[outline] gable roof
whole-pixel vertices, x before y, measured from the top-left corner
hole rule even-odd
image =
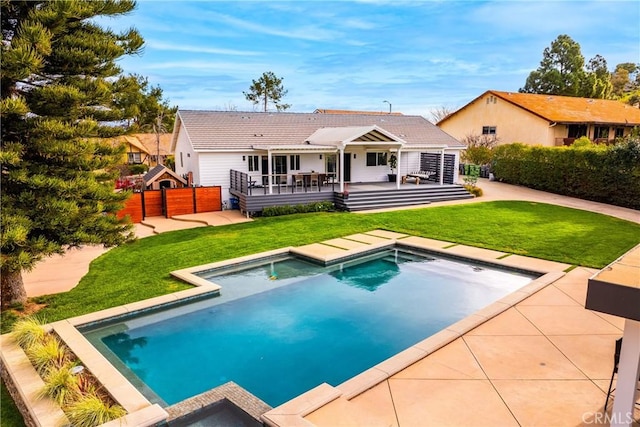
[[[157,154],[158,148],[158,143],[155,133],[143,133],[139,134],[134,134],[130,136],[137,138],[140,142],[146,149],[147,152],[153,155]],[[171,134],[161,134],[159,144],[159,155],[169,155],[171,147]]]
[[[555,123],[581,123],[604,124],[617,124],[629,126],[640,125],[640,109],[616,100],[593,99],[542,94],[532,94],[513,92],[505,92],[489,90],[455,112],[439,121],[438,125],[457,115],[461,111],[477,102],[488,94],[491,94],[550,122]]]
[[[344,146],[354,142],[366,142],[370,145],[376,145],[376,143],[382,143],[385,145],[392,143],[403,145],[404,141],[396,136],[375,125],[362,127],[334,127],[320,128],[310,135],[306,142],[313,144],[325,145]]]
[[[147,154],[150,154],[147,148],[141,143],[139,139],[132,135],[124,135],[120,137],[115,139],[115,143],[119,143],[124,142],[130,145]]]
[[[178,134],[183,126],[194,150],[202,152],[211,151],[238,150],[249,150],[255,147],[295,146],[304,144],[312,134],[323,128],[366,127],[376,126],[404,141],[405,145],[429,145],[456,148],[464,147],[454,138],[437,127],[421,116],[365,114],[338,114],[246,112],[232,112],[179,110],[176,115],[176,122],[172,139],[172,150],[174,152]]]
[[[159,164],[154,167],[147,172],[143,177],[146,186],[149,186],[151,184],[157,179],[166,173],[172,176],[179,181],[186,185],[187,181],[172,170],[163,165]]]

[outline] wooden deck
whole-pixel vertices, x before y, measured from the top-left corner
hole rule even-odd
[[[231,194],[238,199],[241,211],[251,214],[261,212],[264,207],[274,206],[304,204],[322,201],[329,201],[334,203],[338,209],[350,211],[375,209],[426,204],[438,201],[464,199],[473,197],[462,186],[453,184],[440,185],[436,183],[423,181],[419,184],[413,183],[400,184],[399,190],[394,182],[350,183],[346,186],[346,194],[339,192],[339,183],[304,189],[294,188],[290,185],[274,185],[270,195],[267,187],[257,187],[251,188],[250,194],[231,189]]]

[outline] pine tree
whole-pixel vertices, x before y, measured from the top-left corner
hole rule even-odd
[[[246,99],[252,102],[256,105],[262,103],[264,112],[267,112],[269,101],[273,102],[278,112],[290,108],[289,104],[280,103],[280,100],[289,92],[283,88],[282,82],[283,78],[278,78],[272,71],[264,72],[258,80],[252,80],[252,84],[249,92],[243,92]]]
[[[538,68],[530,73],[523,88],[519,92],[606,99],[610,98],[612,91],[611,76],[607,69],[607,62],[602,56],[597,55],[585,64],[585,59],[581,52],[580,45],[567,35],[559,35],[543,53],[543,58]]]
[[[1,113],[2,150],[0,154],[1,180],[1,287],[3,308],[27,300],[21,273],[30,269],[42,258],[57,253],[63,253],[66,248],[86,244],[118,245],[132,237],[131,225],[114,215],[122,206],[128,194],[114,192],[115,166],[123,155],[122,147],[114,148],[103,139],[123,133],[123,128],[112,125],[127,118],[124,110],[114,107],[115,89],[121,71],[115,62],[120,56],[139,53],[144,41],[134,28],[118,34],[97,25],[92,19],[101,16],[116,17],[134,10],[135,2],[131,0],[57,1],[1,1],[2,36]]]

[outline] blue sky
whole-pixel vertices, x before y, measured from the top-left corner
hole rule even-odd
[[[197,1],[193,2],[139,0],[138,7],[132,14],[102,22],[116,31],[134,26],[147,41],[143,54],[122,59],[120,64],[125,73],[136,73],[148,77],[151,84],[162,88],[170,104],[185,109],[252,111],[256,108],[242,94],[264,71],[271,71],[281,78],[288,93],[283,101],[292,105],[289,111],[310,112],[317,108],[387,111],[391,102],[393,111],[430,117],[430,112],[441,107],[455,110],[487,90],[516,91],[525,84],[527,75],[539,66],[543,51],[559,34],[567,34],[579,43],[586,61],[598,53],[605,58],[611,70],[620,62],[640,62],[640,2],[635,1],[376,1]]]

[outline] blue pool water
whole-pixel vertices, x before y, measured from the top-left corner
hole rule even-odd
[[[207,273],[210,279],[222,286],[221,295],[194,304],[85,331],[85,335],[153,400],[172,404],[230,381],[235,382],[272,406],[276,406],[324,382],[337,385],[530,282],[531,276],[391,249],[359,259],[326,267],[295,258],[271,259],[245,267]]]

